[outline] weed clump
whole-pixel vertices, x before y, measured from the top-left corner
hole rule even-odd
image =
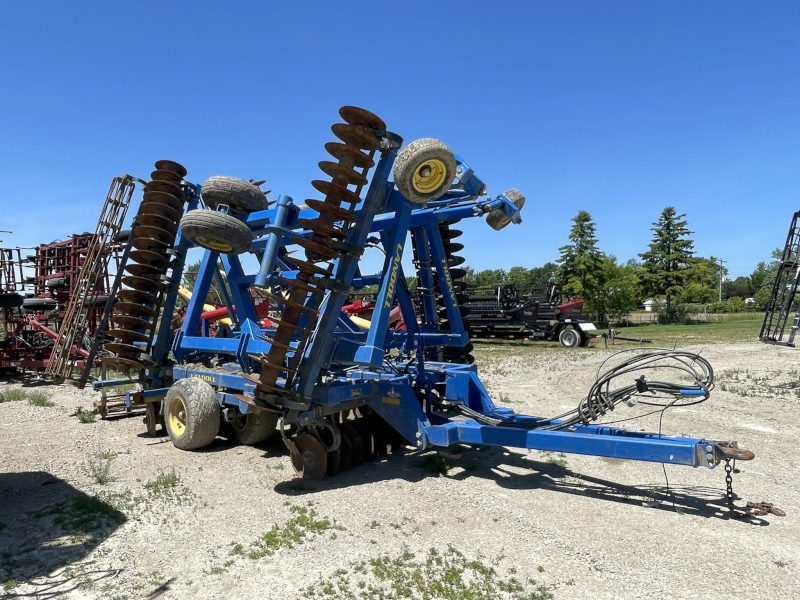
[[[42,407],[52,407],[56,405],[55,403],[51,401],[49,395],[44,392],[40,391],[34,391],[27,394],[28,402],[30,405]]]
[[[76,411],[75,415],[78,419],[80,423],[89,424],[87,423],[92,423],[95,421],[96,415],[93,410],[84,410],[83,407],[78,407]]]

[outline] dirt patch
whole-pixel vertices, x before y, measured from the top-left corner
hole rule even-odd
[[[399,452],[317,483],[295,481],[283,447],[277,440],[257,447],[241,447],[221,438],[201,452],[180,452],[164,437],[148,438],[139,419],[80,423],[75,411],[92,405],[93,393],[64,386],[25,387],[32,381],[0,382],[0,390],[33,389],[46,393],[55,406],[38,406],[23,400],[0,403],[0,598],[22,596],[76,598],[371,598],[380,587],[407,591],[407,597],[478,598],[796,598],[800,595],[799,452],[796,440],[800,421],[799,350],[755,344],[697,347],[715,368],[717,387],[709,402],[638,420],[625,427],[718,439],[735,439],[756,453],[755,461],[740,464],[733,483],[738,500],[769,501],[784,509],[788,516],[736,521],[725,518],[723,469],[710,470],[504,448],[456,447],[436,453]],[[603,349],[561,350],[535,347],[483,346],[478,351],[481,375],[497,402],[520,412],[549,416],[575,406],[592,382],[598,364],[610,353]]]

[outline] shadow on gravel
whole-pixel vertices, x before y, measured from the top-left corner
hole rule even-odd
[[[516,490],[541,490],[586,497],[636,506],[642,506],[707,518],[729,519],[724,489],[704,486],[626,485],[579,473],[568,468],[565,460],[554,455],[542,461],[498,447],[464,446],[451,450],[427,451],[423,453],[400,451],[360,465],[319,481],[292,479],[278,483],[274,488],[277,493],[289,496],[302,496],[324,491],[375,483],[380,481],[401,479],[410,482],[419,482],[430,477],[444,477],[457,481],[466,481],[473,478],[492,480],[500,487]],[[768,526],[767,519],[753,517],[739,521],[751,525]]]
[[[19,384],[24,388],[31,387],[37,387],[41,386],[54,385],[53,381],[48,380],[38,376],[34,373],[14,371],[7,371],[3,372],[0,372],[0,383]]]
[[[126,521],[125,515],[100,498],[87,495],[60,479],[46,472],[21,472],[17,473],[0,473],[0,587],[0,598],[56,598],[88,584],[115,576],[115,572],[95,568],[93,562],[84,560],[89,553]]]

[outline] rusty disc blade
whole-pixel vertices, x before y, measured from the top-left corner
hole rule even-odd
[[[448,227],[446,228],[441,228],[440,231],[443,238],[449,239],[453,239],[459,237],[463,234],[463,231],[456,229],[451,229]]]
[[[331,275],[331,270],[329,269],[325,270],[309,262],[288,256],[281,259],[285,262],[297,268],[301,272],[319,275],[326,277]]]
[[[338,472],[340,468],[341,454],[341,444],[340,447],[333,451],[327,452],[327,459],[326,476],[334,476]]]
[[[301,289],[309,293],[318,293],[321,291],[319,287],[314,286],[313,283],[310,285],[306,282],[299,279],[292,279],[281,277],[276,278],[284,285],[293,288]]]
[[[119,290],[118,296],[122,301],[139,305],[153,305],[158,301],[156,296],[142,291],[130,289]]]
[[[365,154],[357,148],[338,142],[329,142],[325,144],[326,151],[338,160],[345,164],[349,164],[359,168],[372,168],[375,164],[373,159],[369,155]]]
[[[170,193],[158,191],[149,191],[144,193],[143,198],[143,203],[154,203],[166,205],[181,212],[183,208],[183,202],[181,199]],[[139,213],[143,212],[140,205]]]
[[[134,233],[137,238],[144,238],[153,239],[169,244],[173,243],[175,238],[175,233],[172,233],[161,228],[147,225],[140,225],[134,228]]]
[[[176,197],[182,200],[184,199],[184,192],[180,185],[170,181],[151,181],[145,184],[145,192],[155,192],[155,191],[167,193]]]
[[[128,302],[117,302],[114,306],[115,311],[119,314],[123,315],[127,315],[135,317],[152,317],[155,313],[154,309],[138,303]],[[137,292],[138,295],[141,292]]]
[[[350,222],[354,221],[355,218],[352,212],[338,206],[318,200],[308,199],[305,202],[309,207],[321,214],[325,213],[333,215],[338,220]]]
[[[143,226],[155,227],[168,232],[174,236],[176,234],[179,224],[169,217],[158,213],[152,213],[150,214],[138,214],[136,220],[138,225]]]
[[[329,260],[339,258],[339,253],[329,247],[308,239],[296,237],[297,238],[292,238],[291,243],[298,245],[320,256],[320,259],[314,259],[318,261]]]
[[[346,105],[339,108],[339,114],[343,120],[352,125],[360,126],[364,126],[372,129],[385,130],[386,126],[385,122],[379,117],[373,113],[360,107]]]
[[[125,266],[125,271],[137,277],[148,277],[152,278],[160,276],[164,273],[164,269],[145,264],[130,263]]]
[[[180,183],[183,178],[181,175],[172,171],[161,169],[157,169],[151,173],[151,180],[160,180],[171,181],[175,183]]]
[[[161,216],[176,222],[180,220],[182,212],[174,208],[173,206],[156,202],[144,202],[140,207],[138,215],[140,216],[149,215],[156,215]]]
[[[160,254],[156,251],[152,251],[148,249],[134,250],[130,254],[131,259],[141,264],[145,264],[161,266],[167,266],[169,258],[165,254]]]
[[[347,185],[357,185],[359,186],[366,185],[367,179],[364,175],[353,169],[353,168],[341,163],[329,161],[321,161],[317,164],[323,172],[334,179],[338,178],[346,181]]]
[[[455,253],[459,252],[464,249],[464,244],[458,243],[450,243],[447,248],[447,250],[451,253]]]
[[[132,241],[132,246],[140,250],[147,251],[151,251],[157,253],[163,253],[164,250],[169,247],[169,243],[155,239],[146,237],[138,238],[134,237]],[[163,254],[158,254],[165,257]]]
[[[357,419],[349,422],[350,426],[355,430],[362,441],[362,462],[369,460],[373,456],[374,448],[372,434],[368,426],[362,422],[362,419]]]
[[[148,335],[127,329],[110,329],[106,332],[113,337],[126,343],[131,342],[148,342],[150,338]]]
[[[297,477],[308,480],[321,480],[325,475],[327,468],[327,454],[321,442],[309,434],[301,434],[294,439],[294,443],[299,453],[300,454],[292,453],[291,458],[294,469]]]
[[[122,283],[128,287],[136,290],[149,292],[158,291],[161,282],[145,277],[139,277],[130,275],[132,276],[124,276],[122,279]]]
[[[326,201],[343,202],[347,202],[351,204],[358,204],[361,200],[357,194],[343,186],[328,181],[316,180],[312,180],[312,186],[326,196]]]
[[[455,269],[450,269],[450,271],[451,279],[455,280],[463,278],[466,274],[466,270],[461,268],[453,268]]]
[[[340,123],[336,123],[331,128],[334,135],[347,144],[364,150],[375,151],[380,149],[381,140],[373,134],[362,127]]]
[[[109,342],[104,344],[104,349],[117,354],[126,354],[135,355],[143,350],[138,347],[131,344],[122,343],[118,342]]]
[[[187,176],[187,171],[185,167],[179,163],[166,159],[162,159],[155,162],[155,166],[157,170],[162,170],[174,172],[183,177]]]
[[[360,464],[363,460],[363,453],[364,443],[359,433],[348,421],[338,426],[342,435],[343,440],[348,439],[350,446],[350,460],[349,465],[354,466]]]
[[[142,364],[132,359],[121,357],[101,357],[101,363],[125,369],[143,370],[146,368]]]
[[[346,232],[336,227],[329,225],[317,220],[301,218],[297,220],[298,224],[306,229],[325,236],[337,239],[346,239]]]
[[[147,330],[150,326],[150,321],[129,315],[112,315],[110,318],[111,322],[123,329],[136,331],[137,330]]]

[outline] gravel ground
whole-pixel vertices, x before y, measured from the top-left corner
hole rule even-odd
[[[416,580],[438,585],[452,598],[800,598],[800,497],[798,493],[799,351],[753,343],[698,348],[716,369],[717,388],[707,403],[666,412],[663,432],[737,441],[757,454],[733,476],[737,501],[770,501],[788,515],[732,521],[725,516],[723,471],[682,467],[514,449],[462,447],[421,455],[406,450],[316,483],[294,481],[288,457],[278,440],[255,447],[237,446],[222,438],[201,452],[180,452],[164,437],[148,437],[139,418],[82,423],[74,416],[78,407],[92,406],[93,392],[11,378],[0,384],[0,393],[20,388],[48,393],[55,406],[34,406],[26,401],[0,403],[0,597],[73,598],[382,598],[374,586],[416,590]],[[531,346],[482,345],[478,352],[481,376],[497,402],[529,414],[552,415],[574,406],[592,382],[596,368],[609,352],[602,348],[565,351],[543,344]],[[658,415],[625,424],[630,428],[658,430]]]

